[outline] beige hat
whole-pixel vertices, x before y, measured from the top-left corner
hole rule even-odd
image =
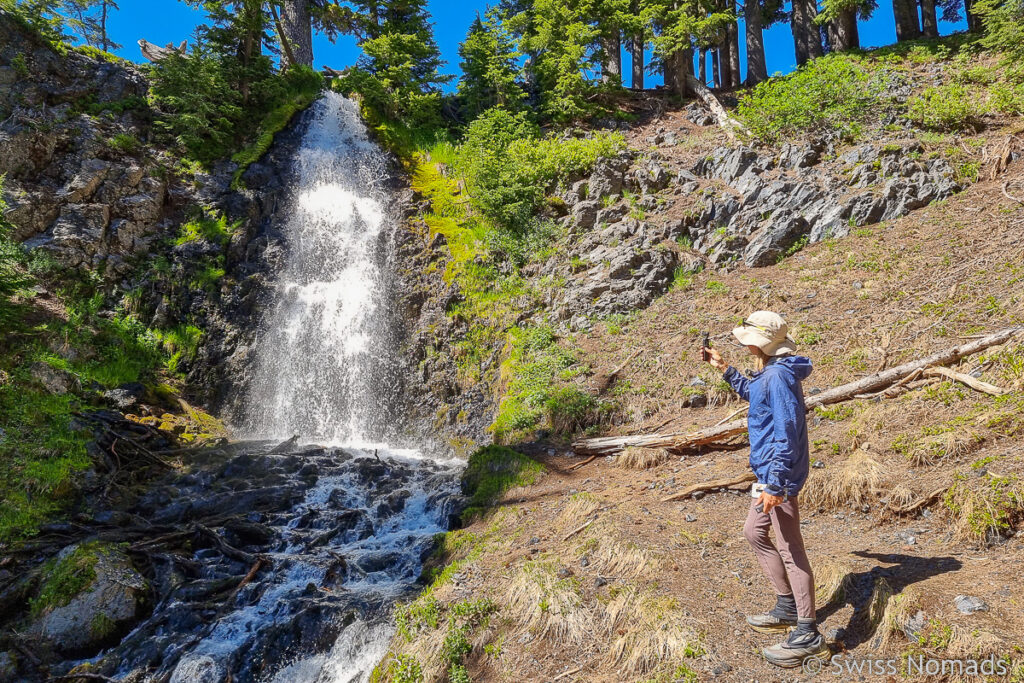
[[[796,345],[794,340],[788,336],[788,326],[785,320],[779,314],[769,311],[756,311],[746,318],[740,327],[734,329],[733,334],[743,345],[753,345],[759,347],[767,356],[779,356],[796,352]]]

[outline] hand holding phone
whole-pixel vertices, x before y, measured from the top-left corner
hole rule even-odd
[[[711,361],[711,356],[709,352],[710,344],[710,332],[705,332],[702,336],[702,360],[706,362]]]

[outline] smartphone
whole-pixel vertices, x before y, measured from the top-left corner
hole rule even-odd
[[[706,361],[710,361],[710,355],[708,350],[711,345],[709,332],[705,332],[702,336],[702,360],[706,362]]]

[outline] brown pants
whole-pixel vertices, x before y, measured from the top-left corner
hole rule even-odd
[[[786,502],[775,507],[767,514],[756,511],[757,499],[752,500],[744,528],[744,536],[751,545],[762,568],[778,595],[794,595],[799,618],[815,618],[815,603],[813,574],[805,549],[801,532],[797,499],[791,498]],[[778,547],[774,545],[769,537],[769,528],[774,528]]]

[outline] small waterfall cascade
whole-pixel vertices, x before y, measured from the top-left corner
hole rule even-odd
[[[289,251],[279,279],[278,294],[259,334],[254,377],[248,388],[242,431],[256,437],[287,438],[295,435],[320,444],[355,445],[389,435],[396,422],[394,405],[398,390],[393,333],[389,322],[390,280],[387,266],[389,237],[393,224],[385,182],[389,174],[385,155],[369,138],[355,103],[330,91],[314,105],[313,116],[295,160],[293,196],[282,225]]]
[[[174,664],[166,667],[171,683],[229,680],[262,683],[362,683],[386,651],[393,630],[388,617],[394,601],[410,598],[435,534],[445,530],[459,503],[457,461],[435,458],[414,449],[390,447],[402,432],[396,340],[390,324],[391,232],[396,225],[390,213],[387,159],[368,136],[354,102],[328,91],[306,115],[306,129],[294,160],[292,200],[277,213],[287,248],[278,276],[275,301],[264,311],[254,356],[254,373],[244,390],[245,406],[236,434],[268,443],[264,450],[240,454],[212,475],[199,495],[255,495],[247,521],[273,530],[274,540],[257,548],[272,566],[239,592],[230,609],[171,646]],[[244,569],[217,565],[203,568],[211,578]],[[294,436],[306,446],[272,449],[273,444]],[[164,624],[149,624],[135,636],[161,632]]]

